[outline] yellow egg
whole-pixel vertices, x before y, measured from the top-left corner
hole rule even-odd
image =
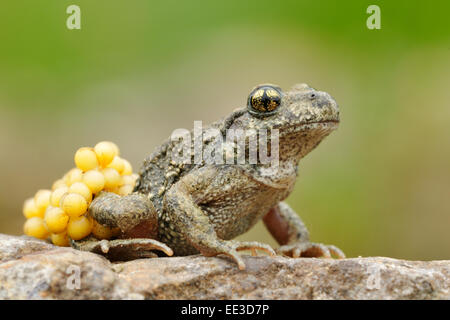
[[[88,207],[87,201],[85,199],[82,195],[75,193],[68,193],[62,197],[61,200],[60,206],[64,211],[67,214],[71,217],[78,217],[86,212]]]
[[[113,158],[113,161],[106,167],[108,168],[112,168],[116,170],[120,174],[123,172],[124,168],[124,160],[121,158],[117,156]]]
[[[69,192],[74,193],[76,193],[81,195],[84,197],[88,204],[91,202],[92,198],[92,193],[88,186],[85,183],[81,182],[77,182],[73,184],[72,184],[69,189]]]
[[[69,216],[60,208],[56,207],[52,207],[50,206],[46,211],[44,220],[47,227],[50,232],[55,233],[59,233],[63,232],[66,228],[69,220]]]
[[[88,171],[97,168],[99,164],[98,163],[97,156],[93,148],[89,148],[85,147],[77,150],[75,154],[74,159],[76,166],[83,171]]]
[[[85,216],[80,216],[82,217],[75,218],[71,218],[68,224],[67,229],[68,236],[74,240],[79,240],[87,236],[91,233],[92,228],[92,224],[90,220]]]
[[[58,188],[53,191],[50,197],[50,204],[54,207],[59,207],[61,198],[65,194],[69,191],[69,188],[65,185],[63,186]]]
[[[105,185],[105,178],[103,174],[100,171],[96,170],[91,170],[83,174],[83,183],[90,189],[93,194],[97,193],[103,189]]]
[[[128,195],[132,193],[134,188],[134,186],[127,184],[120,186],[117,193],[122,196]]]
[[[66,186],[66,184],[64,180],[65,179],[59,179],[55,181],[52,186],[52,190],[56,190],[56,189],[61,187]]]
[[[119,187],[122,181],[120,174],[115,169],[111,168],[106,168],[102,170],[105,180],[105,188],[109,190]]]
[[[39,190],[36,194],[34,198],[37,209],[42,212],[45,212],[45,210],[48,206],[50,203],[50,199],[51,191],[49,190]]]
[[[73,168],[66,174],[64,179],[66,183],[67,186],[71,186],[73,183],[82,181],[83,173],[79,168]]]
[[[117,188],[109,189],[105,189],[106,191],[114,193],[119,195],[119,187],[115,187]]]
[[[44,215],[44,211],[38,209],[35,203],[35,202],[34,198],[28,198],[24,203],[23,208],[23,212],[24,216],[28,219],[34,217],[38,217],[42,218]]]
[[[120,150],[116,144],[112,142],[109,142],[109,143],[114,150],[115,150],[115,154],[116,156],[120,156]]]
[[[66,231],[59,233],[52,233],[51,236],[51,240],[54,245],[61,246],[66,246],[64,247],[70,246],[69,239]]]
[[[113,233],[113,229],[106,226],[101,225],[101,224],[94,220],[93,222],[92,233],[97,239],[109,239],[112,237]]]
[[[119,155],[118,148],[114,143],[106,141],[102,141],[104,142],[99,142],[94,148],[95,153],[96,153],[99,164],[103,167],[105,167],[113,161],[114,157]]]
[[[122,185],[128,184],[130,185],[134,185],[135,183],[135,178],[130,175],[123,175],[122,178]]]
[[[134,172],[131,171],[133,170],[131,165],[130,162],[125,159],[122,159],[124,164],[124,168],[122,172],[120,173],[123,175],[130,175]]]
[[[45,239],[49,236],[49,232],[45,226],[44,221],[42,218],[36,217],[32,217],[25,222],[24,227],[24,233],[29,236],[35,237],[39,239]]]

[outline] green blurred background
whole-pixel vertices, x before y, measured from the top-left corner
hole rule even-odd
[[[73,154],[79,146],[92,146],[100,140],[113,140],[137,170],[146,156],[176,128],[192,128],[194,119],[208,123],[228,114],[232,109],[245,104],[248,93],[254,85],[267,82],[275,83],[286,89],[295,83],[304,82],[335,97],[341,108],[341,127],[323,142],[320,147],[302,161],[297,186],[288,201],[309,226],[313,240],[338,245],[350,256],[379,255],[412,259],[450,259],[450,32],[449,1],[234,1],[145,1],[29,0],[31,1],[3,1],[0,19],[0,233],[21,234],[24,220],[21,212],[23,200],[41,188],[47,188],[73,165]],[[66,9],[71,3],[81,6],[81,30],[68,30]],[[366,9],[372,3],[381,7],[381,30],[368,30]],[[260,223],[256,228],[242,237],[276,244]]]

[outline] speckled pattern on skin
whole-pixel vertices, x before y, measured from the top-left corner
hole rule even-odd
[[[255,242],[239,242],[230,240],[250,229],[262,218],[268,229],[281,245],[277,252],[293,257],[306,256],[345,257],[338,248],[309,242],[308,231],[297,214],[283,201],[293,190],[296,179],[299,160],[312,150],[331,132],[338,127],[339,119],[338,105],[328,93],[318,91],[305,84],[297,84],[284,94],[279,87],[270,85],[282,95],[281,102],[274,112],[266,113],[253,109],[251,103],[245,108],[236,110],[229,116],[202,129],[216,128],[225,136],[226,129],[242,129],[248,134],[263,129],[279,129],[279,170],[270,170],[270,164],[250,164],[247,158],[245,164],[178,164],[171,159],[174,150],[182,149],[181,142],[168,140],[155,150],[144,162],[133,194],[113,201],[123,201],[120,205],[109,206],[101,197],[95,199],[90,208],[90,214],[104,225],[119,226],[118,221],[128,220],[128,227],[122,229],[122,238],[134,237],[131,228],[140,225],[149,217],[157,215],[159,235],[139,233],[139,237],[153,238],[169,246],[177,256],[201,253],[206,256],[224,254],[233,258],[241,269],[246,268],[237,251],[242,250],[262,250],[270,254],[275,253],[268,245]],[[136,207],[149,209],[147,214],[136,214]],[[83,249],[80,241],[76,247]],[[212,141],[204,141],[205,146]],[[107,193],[103,199],[109,199]],[[128,197],[134,197],[132,202]]]

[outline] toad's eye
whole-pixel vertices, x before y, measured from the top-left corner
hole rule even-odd
[[[281,93],[279,89],[274,87],[265,85],[266,86],[260,86],[254,89],[250,94],[248,98],[248,110],[252,115],[259,116],[266,116],[274,114],[277,110],[281,103]]]

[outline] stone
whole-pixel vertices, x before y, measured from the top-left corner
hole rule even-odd
[[[204,257],[199,255],[183,257],[171,257],[144,259],[118,263],[112,263],[103,257],[92,253],[54,246],[44,241],[23,236],[19,237],[0,234],[0,299],[450,299],[450,261],[408,261],[382,257],[352,258],[339,260],[310,258],[260,257],[245,256],[246,270],[241,272],[234,263],[226,257]]]

